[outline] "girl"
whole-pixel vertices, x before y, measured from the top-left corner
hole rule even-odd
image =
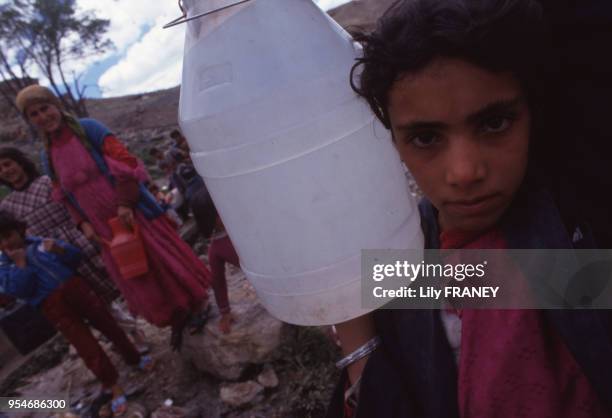
[[[364,44],[364,54],[353,69],[353,89],[367,100],[375,114],[390,131],[399,154],[425,195],[420,207],[427,248],[594,248],[596,244],[581,216],[587,209],[566,204],[573,193],[561,175],[573,142],[562,122],[569,120],[562,112],[561,103],[554,93],[555,63],[547,46],[540,4],[531,0],[417,0],[397,2],[383,17],[374,33],[358,38]],[[612,356],[610,317],[608,311],[464,310],[454,312],[431,310],[379,310],[374,315],[376,330],[383,343],[369,358],[362,375],[358,394],[343,405],[342,393],[356,381],[342,381],[328,415],[332,416],[387,417],[612,417]]]
[[[143,184],[147,176],[139,162],[105,126],[92,119],[77,119],[62,111],[60,102],[49,89],[34,84],[22,90],[16,98],[17,107],[40,132],[46,151],[43,155],[42,161],[50,177],[56,184],[56,198],[64,203],[86,237],[100,244],[112,238],[108,220],[118,216],[130,229],[137,223],[146,249],[149,266],[149,272],[139,277],[127,280],[121,276],[107,246],[101,245],[103,259],[110,275],[125,297],[131,310],[140,315],[152,324],[162,327],[172,325],[171,343],[175,349],[179,349],[182,341],[182,332],[191,314],[202,312],[210,281],[210,273],[187,244],[182,241],[156,201]]]

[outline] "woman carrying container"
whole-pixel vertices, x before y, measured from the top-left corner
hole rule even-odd
[[[77,119],[65,112],[56,96],[47,88],[33,84],[22,90],[16,98],[17,107],[39,131],[45,148],[41,161],[54,184],[54,197],[65,205],[86,237],[100,245],[107,270],[125,297],[131,310],[158,327],[171,325],[172,329],[171,345],[179,350],[182,340],[182,332],[190,316],[200,314],[207,302],[207,291],[210,281],[210,273],[186,243],[182,241],[154,198],[142,183],[147,177],[142,165],[104,125],[93,119]],[[108,221],[116,216],[129,228],[138,227],[145,249],[149,266],[148,273],[132,279],[123,279],[106,243],[113,238]]]
[[[365,54],[357,63],[360,75],[352,80],[357,93],[367,100],[376,116],[392,133],[395,146],[425,196],[420,205],[423,232],[429,249],[562,249],[597,248],[598,244],[585,220],[592,208],[575,201],[570,174],[565,172],[573,146],[589,146],[573,139],[559,96],[560,90],[554,83],[559,73],[549,49],[540,4],[532,0],[420,0],[396,2],[380,21],[376,31],[361,38]],[[328,415],[336,417],[420,418],[543,417],[600,418],[612,417],[612,320],[609,310],[460,309],[446,310],[377,310],[373,317],[381,344],[370,355],[362,375],[357,378],[345,375]],[[511,264],[513,281],[520,281],[527,273],[524,266]]]

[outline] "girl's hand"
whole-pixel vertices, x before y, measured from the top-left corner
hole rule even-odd
[[[81,222],[80,227],[81,231],[88,240],[99,244],[101,240],[95,231],[92,225],[88,222]]]
[[[118,216],[126,227],[133,230],[134,226],[134,218],[133,209],[129,207],[125,206],[118,206],[117,213]]]
[[[52,239],[44,239],[42,243],[43,245],[44,250],[47,252],[53,252],[55,244],[54,240]]]
[[[48,252],[52,252],[58,254],[63,254],[64,250],[61,246],[57,245],[56,241],[52,239],[44,239],[42,243],[43,244],[43,248]]]

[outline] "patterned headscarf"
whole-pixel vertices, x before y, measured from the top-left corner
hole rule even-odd
[[[49,103],[55,105],[58,109],[62,109],[61,101],[59,100],[51,90],[43,86],[37,85],[31,85],[22,89],[17,95],[15,101],[16,106],[22,114],[25,114],[26,109],[31,105],[39,103]]]

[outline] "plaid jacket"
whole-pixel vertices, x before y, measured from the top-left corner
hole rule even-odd
[[[51,193],[53,188],[51,179],[46,176],[40,176],[32,181],[26,189],[20,191],[14,190],[0,202],[0,209],[5,210],[28,224],[27,235],[48,237],[68,242],[80,249],[84,256],[78,268],[78,272],[95,290],[105,301],[109,302],[115,299],[118,294],[117,289],[108,277],[103,262],[96,249],[77,228],[66,209],[59,203],[52,200]]]

